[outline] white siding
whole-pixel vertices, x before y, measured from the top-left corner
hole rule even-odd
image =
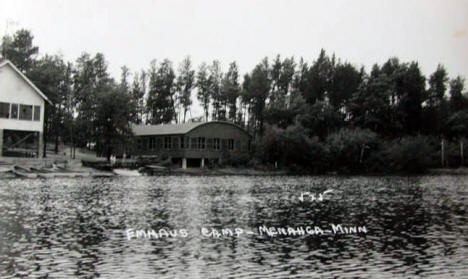
[[[5,129],[29,131],[35,131],[42,132],[43,128],[45,100],[9,65],[7,64],[0,68],[0,102],[23,104],[37,106],[41,106],[40,121],[16,120],[12,119],[0,118],[0,129]]]

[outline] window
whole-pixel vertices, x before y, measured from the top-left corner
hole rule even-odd
[[[170,149],[171,147],[171,137],[164,137],[164,148],[166,149]]]
[[[227,140],[226,139],[222,139],[221,142],[221,148],[222,150],[226,150],[227,148]]]
[[[241,141],[240,140],[236,140],[235,143],[235,150],[236,150],[240,151],[241,149]]]
[[[156,148],[158,149],[162,149],[163,147],[163,138],[159,137],[157,137],[156,140]]]
[[[197,138],[190,138],[190,142],[191,144],[190,148],[192,149],[196,149],[197,147]]]
[[[206,146],[207,144],[207,149],[211,150],[212,148],[213,150],[213,140],[212,138],[208,138],[207,141]]]
[[[13,119],[18,119],[18,104],[11,104],[11,113],[10,118]]]
[[[8,103],[0,102],[0,118],[9,118],[10,116],[10,104]]]
[[[179,138],[177,137],[173,137],[172,139],[171,137],[172,143],[172,149],[178,149],[179,147]]]
[[[218,138],[214,138],[214,149],[216,150],[220,150],[220,139]]]
[[[31,105],[26,105],[20,104],[20,108],[19,119],[22,120],[32,120],[32,114],[33,106]]]
[[[184,137],[180,137],[180,148],[183,149],[184,149]]]
[[[143,150],[145,145],[145,143],[144,139],[141,139],[141,138],[137,140],[137,149],[139,150]]]
[[[233,150],[234,148],[234,140],[232,139],[228,139],[228,150]]]
[[[152,137],[150,139],[149,148],[151,149],[155,149],[156,147],[156,138]]]
[[[40,121],[40,106],[34,106],[34,116],[33,120],[36,121]]]
[[[205,138],[203,137],[199,137],[198,140],[198,148],[201,149],[205,149]]]

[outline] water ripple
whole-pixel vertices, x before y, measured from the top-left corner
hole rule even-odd
[[[252,177],[238,176],[212,177],[165,176],[94,179],[8,180],[0,182],[0,278],[7,278],[180,278],[336,278],[344,275],[348,278],[443,278],[448,277],[461,278],[468,275],[468,251],[467,180],[465,176],[377,177]],[[226,228],[241,228],[254,231],[260,226],[277,227],[300,227],[313,226],[326,227],[330,224],[364,225],[370,230],[367,234],[273,237],[256,234],[244,234],[238,237],[204,237],[200,231],[202,227],[219,230]],[[125,230],[129,228],[160,231],[188,230],[189,237],[163,237],[156,239],[126,239]],[[298,199],[301,192],[319,193],[328,189],[334,189],[330,199],[320,202],[302,201]]]

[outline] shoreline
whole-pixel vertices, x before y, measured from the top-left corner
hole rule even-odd
[[[407,173],[342,173],[334,171],[323,173],[305,173],[293,172],[287,169],[258,169],[242,167],[235,167],[225,166],[227,167],[203,168],[188,168],[184,169],[175,167],[161,168],[161,171],[155,171],[150,175],[179,175],[202,176],[242,175],[247,176],[343,176],[408,176],[431,175],[468,175],[468,167],[448,168],[431,168],[422,173],[411,174]],[[65,172],[88,173],[92,176],[94,175],[111,176],[123,176],[113,172],[112,169],[121,169],[118,167],[112,167],[107,170],[99,169],[84,165],[81,158],[73,159],[69,159],[63,156],[50,156],[46,158],[29,158],[7,157],[0,157],[0,178],[14,178],[18,176],[12,171],[15,165],[27,168],[39,169],[44,168],[54,168]],[[95,161],[105,163],[106,161],[96,157]],[[132,169],[136,172],[138,166],[130,168],[122,168],[127,170]],[[142,171],[140,175],[144,176],[149,174]],[[140,169],[144,167],[140,166]]]
[[[448,168],[432,168],[423,173],[414,174],[402,173],[348,173],[330,172],[318,174],[316,173],[298,173],[285,169],[265,169],[261,170],[257,169],[242,167],[195,168],[189,168],[185,169],[179,168],[170,168],[170,167],[159,172],[154,172],[152,176],[164,175],[178,175],[201,176],[221,176],[225,175],[262,176],[342,176],[408,176],[431,175],[468,175],[468,167]],[[126,176],[114,173],[112,170],[105,171],[83,165],[80,159],[48,158],[24,158],[0,157],[0,178],[13,178],[18,177],[13,171],[15,165],[25,168],[31,168],[36,169],[53,167],[58,170],[66,172],[89,173],[89,176]],[[142,172],[141,173],[142,176],[151,176]],[[60,170],[55,166],[60,165]],[[83,177],[79,175],[75,177]]]

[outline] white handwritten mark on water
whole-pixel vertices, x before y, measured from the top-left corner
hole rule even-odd
[[[325,199],[325,195],[332,192],[334,190],[330,189],[316,195],[315,193],[307,192],[302,192],[299,198],[300,201],[303,202],[307,200],[308,201],[318,201],[320,202],[324,200]]]

